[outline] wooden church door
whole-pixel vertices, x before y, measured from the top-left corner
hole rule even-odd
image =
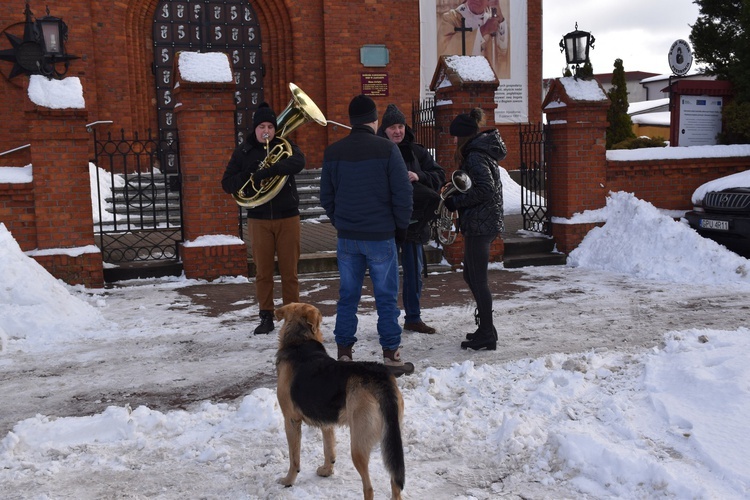
[[[174,115],[174,57],[178,51],[210,52],[223,52],[228,55],[235,80],[235,141],[238,145],[244,142],[252,123],[252,113],[264,99],[263,90],[263,72],[260,29],[255,12],[248,0],[161,0],[157,6],[154,16],[153,38],[154,42],[154,68],[159,131],[162,139],[170,140],[177,137],[177,126]]]

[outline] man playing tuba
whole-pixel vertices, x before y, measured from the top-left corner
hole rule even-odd
[[[225,192],[233,194],[243,190],[263,191],[262,186],[279,176],[287,176],[278,194],[260,197],[260,202],[247,204],[248,230],[253,259],[256,269],[255,285],[261,323],[254,329],[254,334],[267,334],[274,330],[274,302],[273,298],[275,257],[278,256],[278,267],[281,278],[283,304],[299,301],[299,286],[297,270],[301,251],[301,235],[299,201],[294,175],[304,169],[306,161],[300,148],[290,140],[276,136],[277,116],[267,103],[261,103],[253,117],[254,133],[249,135],[245,142],[236,148],[229,161],[222,179],[222,187]],[[274,147],[281,148],[284,139],[291,145],[291,154],[270,163],[265,160]]]

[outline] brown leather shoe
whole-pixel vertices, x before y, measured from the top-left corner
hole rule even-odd
[[[436,333],[436,329],[429,326],[424,323],[425,322],[419,321],[421,322],[407,323],[404,324],[404,329],[410,331],[428,334],[432,334]]]
[[[353,345],[345,346],[337,345],[337,359],[340,361],[353,361]]]
[[[383,349],[383,362],[390,373],[397,377],[406,374],[410,374],[414,372],[414,365],[410,362],[402,362],[400,354],[400,349],[391,350]]]

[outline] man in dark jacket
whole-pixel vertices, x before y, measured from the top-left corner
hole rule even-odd
[[[395,376],[413,372],[413,363],[403,363],[400,356],[401,328],[399,324],[398,289],[399,284],[397,239],[401,242],[405,236],[412,210],[412,188],[408,178],[406,166],[396,145],[384,138],[375,136],[378,122],[377,108],[373,100],[361,94],[353,98],[349,106],[349,116],[352,129],[348,136],[326,147],[321,174],[320,201],[328,217],[337,230],[337,256],[340,279],[339,299],[334,333],[340,360],[352,360],[352,347],[357,340],[357,310],[367,269],[372,280],[378,317],[377,327],[383,354],[383,362]]]
[[[278,267],[281,278],[283,304],[299,301],[299,286],[297,270],[301,251],[301,234],[299,208],[299,199],[294,176],[304,169],[306,160],[300,149],[291,141],[292,154],[264,168],[259,168],[269,151],[283,142],[276,136],[276,115],[266,103],[262,103],[255,112],[253,119],[254,133],[249,135],[246,141],[237,148],[232,155],[222,179],[222,187],[226,193],[237,193],[251,177],[256,191],[264,180],[277,176],[289,176],[278,194],[260,205],[248,209],[248,230],[256,272],[255,282],[256,296],[259,306],[260,323],[253,334],[267,334],[274,330],[274,302],[273,298],[275,259],[278,255]]]
[[[414,135],[410,127],[406,126],[406,116],[393,104],[389,104],[384,114],[378,135],[385,137],[397,145],[407,166],[409,179],[414,190],[412,216],[406,239],[401,245],[401,262],[403,269],[403,285],[402,298],[405,315],[404,330],[430,334],[437,332],[434,328],[424,323],[421,318],[420,298],[423,284],[422,275],[424,267],[424,244],[428,243],[430,233],[429,222],[436,217],[435,213],[440,201],[439,191],[445,182],[445,173],[441,166],[436,163],[429,151],[421,145],[414,142]]]

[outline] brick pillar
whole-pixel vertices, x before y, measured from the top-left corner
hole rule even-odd
[[[551,219],[552,234],[559,250],[567,254],[576,247],[595,224],[567,224],[555,222],[554,218],[569,219],[576,213],[605,207],[607,193],[606,184],[606,130],[608,126],[607,113],[610,103],[604,91],[596,81],[576,80],[570,77],[554,80],[543,104],[550,130],[551,147],[548,154],[548,213]]]
[[[65,109],[61,110],[35,107],[25,113],[29,126],[33,180],[37,251],[30,254],[54,276],[70,284],[80,284],[90,287],[102,287],[104,282],[102,256],[95,244],[90,186],[89,163],[90,136],[86,131],[87,111],[80,109]]]
[[[178,104],[175,109],[179,133],[180,159],[184,238],[189,245],[180,245],[180,253],[186,278],[213,279],[223,276],[248,275],[247,245],[238,237],[238,208],[232,197],[221,189],[221,179],[228,161],[234,149],[234,83],[202,83],[187,81],[178,73],[174,96]],[[229,236],[215,239],[201,237],[218,235]],[[208,241],[205,245],[199,244],[203,239]]]
[[[454,160],[455,149],[454,138],[449,132],[450,124],[458,114],[467,113],[473,108],[478,107],[485,111],[487,128],[495,127],[494,116],[495,105],[494,94],[499,82],[496,78],[479,81],[465,78],[453,64],[456,59],[478,59],[486,62],[483,56],[441,56],[430,89],[435,91],[435,116],[438,135],[435,160],[446,170],[446,179],[450,179],[453,172],[459,167]],[[453,244],[444,247],[444,257],[453,268],[459,267],[463,259],[463,239],[460,233]],[[504,253],[504,242],[500,236],[493,243],[490,249],[490,261],[495,262],[502,261]]]

